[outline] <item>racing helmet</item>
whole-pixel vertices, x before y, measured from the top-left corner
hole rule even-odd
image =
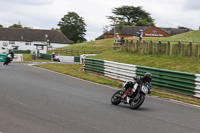
[[[152,74],[147,72],[148,73],[145,73],[143,78],[147,81],[150,82],[152,79]]]

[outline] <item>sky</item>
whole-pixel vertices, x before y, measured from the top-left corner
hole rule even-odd
[[[103,27],[111,24],[110,20],[105,16],[114,16],[112,9],[126,5],[127,6],[141,6],[146,11],[151,14],[151,16],[154,20],[156,27],[176,28],[179,26],[190,28],[194,30],[198,30],[200,26],[200,0],[0,0],[0,6],[1,4],[0,13],[0,24],[4,27],[8,27],[14,24],[20,23],[23,27],[30,27],[34,29],[45,29],[49,30],[53,28],[59,28],[57,25],[61,19],[69,12],[75,12],[81,17],[85,20],[86,26],[87,31],[85,37],[89,41],[94,40],[99,36],[103,34]]]

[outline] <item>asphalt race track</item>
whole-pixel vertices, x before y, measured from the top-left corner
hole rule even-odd
[[[128,105],[121,104],[117,106],[111,104],[110,99],[112,95],[117,89],[101,85],[100,85],[61,74],[22,64],[12,63],[8,66],[4,66],[3,63],[0,63],[0,132],[3,133],[200,133],[200,108],[177,103],[152,97],[147,97],[140,109],[136,110],[131,110]]]

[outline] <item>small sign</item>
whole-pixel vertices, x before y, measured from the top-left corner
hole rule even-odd
[[[8,46],[8,43],[7,42],[3,42],[3,46],[6,47]]]
[[[146,36],[159,37],[163,37],[165,35],[159,34],[147,34],[146,32],[145,36]]]

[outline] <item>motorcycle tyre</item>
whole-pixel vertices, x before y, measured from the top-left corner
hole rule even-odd
[[[3,65],[8,65],[8,62],[6,60]]]
[[[114,105],[118,105],[121,101],[121,97],[120,97],[116,99],[114,99],[114,98],[116,94],[120,94],[121,91],[123,94],[123,90],[117,90],[119,91],[115,92],[111,98],[111,103]]]
[[[131,104],[135,101],[131,101],[130,104],[130,108],[133,109],[138,109],[143,103],[145,99],[145,96],[144,95],[140,95],[140,98],[138,100],[140,101],[136,104]]]

